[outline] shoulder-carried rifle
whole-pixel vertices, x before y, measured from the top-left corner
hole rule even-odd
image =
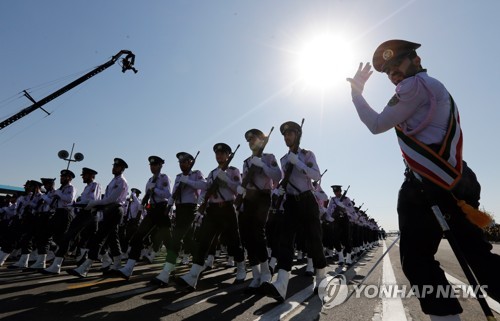
[[[350,187],[350,184],[345,191],[344,191],[339,200],[339,202],[338,204],[335,200],[336,206],[333,213],[334,218],[335,217],[342,217],[347,214],[345,208],[340,206],[339,205],[340,202],[341,204],[346,197],[346,195]]]
[[[287,163],[287,167],[283,178],[280,182],[278,186],[278,189],[283,189],[286,191],[287,186],[289,182],[290,177],[294,167],[294,165],[290,163]],[[280,194],[277,198],[272,207],[274,211],[279,211],[280,208],[284,198],[284,194]],[[299,135],[297,135],[293,150],[289,151],[296,154],[298,151],[298,143]],[[300,127],[301,129],[305,120],[303,117]]]
[[[258,169],[258,167],[252,164],[250,167],[241,184],[243,188],[247,188],[248,184],[249,184],[254,181],[254,177]],[[274,129],[274,125],[270,131],[268,135],[264,139],[264,141],[262,145],[259,149],[255,156],[260,157],[262,157],[263,152],[269,140],[269,138],[271,134]],[[234,202],[235,207],[238,211],[243,201],[243,195],[239,194],[238,194]]]
[[[204,199],[202,203],[199,207],[198,210],[199,213],[204,213],[206,210],[207,205],[208,207],[208,201],[212,195],[214,195],[217,191],[219,187],[220,181],[221,180],[217,177],[216,176],[212,183],[208,188],[206,191]],[[237,150],[239,149],[240,145],[238,144],[235,150],[231,153],[226,161],[223,166],[220,167],[220,171],[221,170],[225,171],[229,166]]]

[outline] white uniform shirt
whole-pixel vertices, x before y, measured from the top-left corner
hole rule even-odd
[[[171,195],[170,179],[166,174],[160,173],[157,178],[155,182],[153,182],[154,176],[149,179],[146,185],[146,194],[150,190],[150,186],[154,186],[152,189],[152,195],[150,195],[149,203],[152,204],[164,202],[167,202]]]
[[[201,171],[197,170],[188,172],[188,181],[180,185],[181,189],[180,192],[179,197],[175,200],[176,204],[197,204],[199,197],[202,192],[206,190],[207,186],[207,181],[204,177]],[[176,194],[176,192],[179,187],[180,179],[183,175],[182,173],[178,173],[176,177],[172,194]]]
[[[307,172],[304,170],[300,169],[296,166],[293,166],[293,169],[289,178],[289,182],[286,188],[286,193],[289,194],[298,195],[306,191],[312,191],[313,189],[312,180],[318,181],[321,177],[320,171],[316,161],[315,154],[311,151],[298,148],[298,156],[299,160],[303,163],[309,168]],[[286,174],[288,166],[292,166],[288,160],[289,152],[281,158],[281,167]]]
[[[270,190],[277,186],[282,177],[282,173],[273,154],[269,154],[263,153],[261,159],[264,164],[263,168],[259,168],[254,172],[253,179],[245,188],[249,189],[258,190]],[[244,180],[251,166],[252,166],[251,161],[254,156],[252,156],[243,161],[243,180]]]

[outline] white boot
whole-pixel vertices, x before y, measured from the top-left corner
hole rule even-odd
[[[205,261],[204,266],[204,270],[208,271],[212,269],[213,268],[214,260],[214,255],[208,255],[206,260]]]
[[[203,269],[203,266],[197,264],[193,264],[189,272],[181,277],[177,280],[181,281],[181,285],[187,285],[192,288],[196,289],[197,282],[199,278],[199,276]]]
[[[123,278],[127,280],[129,279],[133,272],[136,262],[136,260],[130,259],[128,259],[124,267],[117,270],[118,274]]]
[[[55,257],[51,265],[47,268],[41,271],[44,274],[60,274],[61,269],[63,261],[64,260],[63,257]]]
[[[52,261],[56,256],[55,257],[55,252],[50,250],[47,252],[46,261],[47,262]]]
[[[260,278],[261,284],[265,282],[271,282],[272,276],[269,266],[269,264],[267,260],[264,262],[260,263]]]
[[[227,263],[226,264],[226,268],[233,267],[234,267],[234,258],[233,256],[229,256],[228,259]]]
[[[260,265],[255,265],[251,267],[252,271],[252,280],[248,287],[245,289],[245,293],[253,293],[260,285],[261,281],[260,277],[261,277]]]
[[[67,270],[67,274],[68,273],[72,275],[77,276],[82,278],[86,277],[92,265],[93,261],[92,259],[86,259],[84,263],[83,263],[78,267],[74,269]]]
[[[190,261],[190,254],[183,254],[181,264],[186,265],[188,265]]]
[[[339,251],[341,252],[338,252],[338,265],[343,265],[344,263],[344,258],[343,251]]]
[[[275,299],[281,302],[285,301],[287,290],[288,283],[289,279],[289,271],[288,271],[281,269],[278,272],[278,276],[276,281],[271,284],[273,290],[269,295]]]
[[[122,268],[121,261],[121,253],[120,255],[114,256],[113,259],[113,263],[110,267],[110,271],[112,270],[117,271]]]
[[[347,253],[345,260],[345,262],[347,265],[351,265],[352,263],[351,257],[351,253]]]
[[[303,252],[302,251],[298,251],[297,254],[297,260],[302,260],[303,258]]]
[[[30,252],[29,262],[33,262],[37,261],[38,257],[38,250],[36,249]]]
[[[4,266],[3,265],[7,259],[9,257],[10,253],[6,253],[0,250],[0,266]]]
[[[164,266],[162,271],[155,278],[151,280],[151,282],[160,286],[164,286],[168,285],[169,279],[171,272],[175,270],[175,265],[169,262],[166,262]]]
[[[271,257],[271,259],[269,261],[269,267],[272,275],[274,275],[275,270],[277,262],[277,261],[276,257]]]
[[[113,261],[107,252],[105,254],[99,255],[99,260],[100,260],[102,264],[101,265],[101,270],[105,269],[109,269],[109,268],[113,262]]]
[[[321,283],[325,278],[326,280],[326,268],[321,268],[323,269],[316,269],[315,281],[314,288],[314,293],[317,294],[318,292],[318,288]]]
[[[88,253],[89,249],[85,248],[81,248],[80,250],[80,254],[77,256],[75,260],[78,262]]]
[[[314,275],[314,271],[313,262],[312,258],[307,258],[307,263],[306,270],[304,274],[306,276],[312,276]]]
[[[429,315],[431,321],[460,321],[461,319],[459,314],[454,314],[456,315],[439,316],[433,315]]]
[[[8,266],[9,269],[14,269],[27,268],[30,254],[22,254],[18,261],[18,262]]]
[[[46,260],[47,254],[39,254],[38,256],[37,254],[37,259],[35,263],[33,265],[29,266],[29,269],[37,269],[35,270],[41,269],[45,269],[46,267]]]
[[[145,256],[146,260],[151,264],[153,263],[156,255],[156,252],[152,250],[147,254]]]
[[[237,262],[236,267],[237,265],[236,279],[235,277],[234,284],[235,284],[244,282],[246,277],[246,266],[245,261],[240,261],[242,262]]]

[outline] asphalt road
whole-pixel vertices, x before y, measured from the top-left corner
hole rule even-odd
[[[151,264],[138,264],[129,282],[115,277],[104,277],[97,271],[98,263],[85,280],[65,274],[64,269],[74,268],[74,262],[69,258],[59,276],[47,276],[34,272],[12,271],[4,266],[0,268],[0,319],[5,321],[22,320],[50,321],[59,320],[97,320],[104,319],[108,321],[203,320],[400,320],[430,320],[421,312],[418,300],[414,297],[399,299],[369,297],[365,294],[351,296],[347,301],[331,308],[325,308],[320,298],[312,292],[312,278],[304,276],[305,262],[297,262],[292,271],[285,303],[280,304],[262,295],[245,295],[242,290],[250,283],[251,271],[247,275],[248,282],[234,286],[235,268],[225,268],[225,257],[217,258],[214,269],[204,273],[195,293],[176,287],[173,281],[168,287],[159,288],[149,284],[149,280],[160,272],[164,258],[164,252]],[[373,266],[396,238],[391,237],[377,247],[368,251],[351,267],[344,274],[352,292],[352,285],[377,286],[381,284],[395,284],[410,287],[402,272],[399,260],[398,241],[376,267]],[[452,282],[462,282],[467,281],[447,242],[443,239],[437,257]],[[459,300],[464,309],[461,320],[485,320],[477,299],[468,298]],[[330,259],[328,268],[330,276],[342,270]],[[497,319],[500,320],[500,305],[494,301],[489,301]],[[177,276],[187,272],[188,267],[180,265],[177,271]],[[500,255],[500,245],[494,245],[494,251]]]

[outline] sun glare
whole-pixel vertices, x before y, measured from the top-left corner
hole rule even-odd
[[[298,55],[297,68],[298,76],[305,87],[323,90],[345,82],[345,78],[349,76],[347,73],[352,70],[352,51],[348,41],[338,36],[328,35],[319,35],[304,44]]]

